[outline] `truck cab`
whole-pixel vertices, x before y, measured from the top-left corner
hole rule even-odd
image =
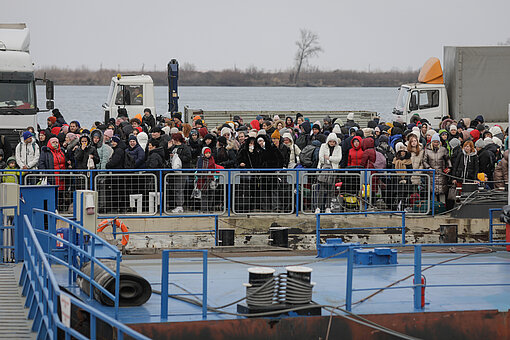
[[[154,90],[153,81],[151,77],[147,75],[125,75],[123,76],[119,74],[115,77],[112,77],[107,100],[103,105],[106,123],[110,117],[117,117],[117,112],[119,108],[126,108],[129,118],[133,118],[138,114],[143,115],[144,108],[149,108],[154,116],[156,117],[156,110],[154,100]]]
[[[29,126],[37,127],[37,113],[41,110],[37,107],[36,86],[36,79],[34,75],[34,67],[31,56],[29,52],[30,38],[29,30],[23,22],[18,24],[0,24],[0,134],[10,137],[15,140],[19,140],[19,134]],[[47,103],[47,109],[53,108],[53,82],[47,82],[47,98],[50,99]]]
[[[420,72],[417,83],[405,84],[400,86],[396,104],[393,110],[394,119],[401,116],[407,124],[413,115],[418,114],[421,119],[426,119],[434,127],[438,127],[444,116],[448,115],[448,97],[446,88],[443,82],[443,75],[439,60],[436,58],[430,58],[424,65]]]

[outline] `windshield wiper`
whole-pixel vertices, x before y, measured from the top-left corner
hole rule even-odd
[[[9,107],[0,107],[0,110],[3,111],[10,111],[15,112],[20,114],[24,114],[25,113],[19,110],[14,107],[7,106]]]

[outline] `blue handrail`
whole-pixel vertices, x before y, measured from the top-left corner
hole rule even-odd
[[[174,249],[172,250],[164,250],[162,253],[162,263],[161,296],[161,321],[167,321],[168,317],[168,308],[169,286],[169,274],[202,274],[202,293],[190,294],[171,294],[171,296],[190,295],[194,296],[198,295],[202,296],[202,318],[207,320],[207,311],[208,269],[208,250],[175,249]],[[173,252],[202,252],[202,272],[169,272],[169,255]]]
[[[453,266],[466,265],[468,264],[437,263],[431,264],[422,262],[422,247],[452,247],[475,246],[500,246],[509,245],[510,243],[493,242],[495,243],[453,243],[431,244],[422,244],[398,245],[401,247],[414,247],[414,265],[395,264],[386,266],[399,267],[412,266],[414,269],[414,280],[412,285],[393,287],[373,287],[357,289],[353,289],[353,284],[354,268],[373,268],[382,266],[354,266],[354,254],[355,248],[363,248],[372,247],[375,245],[361,245],[354,247],[349,245],[347,260],[346,299],[346,310],[352,311],[352,293],[355,291],[365,291],[387,289],[404,289],[413,288],[413,295],[414,307],[416,311],[421,311],[422,287],[436,288],[447,287],[483,287],[510,286],[510,283],[505,283],[461,284],[439,284],[429,285],[421,283],[422,271],[422,266]],[[476,265],[510,265],[510,262],[490,262],[488,263],[476,263]],[[390,243],[386,246],[392,246]]]
[[[58,329],[64,332],[66,339],[68,339],[72,336],[78,339],[87,339],[87,337],[62,322],[57,309],[59,298],[64,294],[60,289],[49,262],[39,242],[34,229],[27,215],[24,215],[24,262],[20,282],[23,287],[23,291],[30,303],[29,316],[34,319],[34,323],[33,330],[38,331],[38,338],[58,339]],[[116,320],[106,315],[72,296],[65,294],[72,304],[82,309],[90,314],[90,338],[95,340],[97,331],[96,326],[97,319],[102,320],[112,327],[117,329],[117,338],[122,340],[125,334],[135,339],[148,340],[149,338],[137,332]]]
[[[90,283],[89,299],[93,299],[94,288],[100,291],[114,302],[114,306],[115,318],[117,319],[119,314],[120,288],[120,270],[121,254],[119,250],[94,233],[91,232],[75,222],[52,212],[34,208],[32,216],[32,222],[35,222],[36,215],[40,214],[48,216],[53,219],[57,219],[69,224],[69,241],[58,237],[56,234],[56,223],[49,223],[49,230],[44,230],[36,229],[35,233],[46,237],[47,245],[47,257],[52,261],[65,266],[68,270],[68,285],[75,282],[78,275]],[[96,264],[113,277],[115,278],[115,290],[113,294],[107,290],[94,280],[94,268]],[[116,265],[115,272],[103,264],[95,255],[96,243],[104,247],[115,255]],[[57,241],[67,246],[68,256],[66,262],[52,254],[52,250],[56,248]],[[90,275],[86,275],[75,262],[76,255],[80,257],[80,265],[86,261],[90,261],[91,268]],[[85,239],[90,238],[90,252],[88,249],[88,244]],[[79,240],[75,239],[79,231]]]

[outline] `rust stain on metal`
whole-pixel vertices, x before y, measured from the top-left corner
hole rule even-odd
[[[325,338],[329,320],[329,316],[315,317],[264,318],[164,323],[132,324],[130,327],[154,339],[174,339],[185,340],[208,339],[241,339],[245,340],[260,339],[312,339]],[[510,313],[491,310],[478,311],[438,312],[416,313],[383,314],[363,315],[367,319],[397,331],[416,337],[426,339],[510,339]],[[394,339],[391,336],[345,319],[336,315],[332,320],[330,334],[330,339]]]

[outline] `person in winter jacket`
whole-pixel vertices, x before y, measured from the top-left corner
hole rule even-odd
[[[421,143],[419,142],[418,137],[414,134],[409,134],[407,149],[410,154],[411,163],[412,169],[423,169],[423,160],[424,150]],[[412,184],[420,185],[421,181],[421,177],[415,175],[411,177]]]
[[[216,155],[215,160],[216,164],[223,166],[225,168],[234,168],[237,166],[236,161],[236,154],[233,144],[229,144],[229,142],[225,136],[218,137]]]
[[[466,141],[462,149],[462,154],[457,157],[456,161],[453,166],[453,175],[458,178],[453,179],[454,183],[459,182],[463,183],[467,180],[476,180],[479,169],[479,161],[476,149],[472,141]]]
[[[113,153],[110,159],[107,163],[106,165],[106,169],[123,169],[124,167],[125,151],[120,145],[120,138],[117,134],[112,137],[112,142],[111,142],[113,150]]]
[[[242,146],[237,155],[237,162],[241,169],[256,169],[262,167],[260,157],[260,148],[256,141],[256,138],[252,137],[248,137],[248,138]]]
[[[299,160],[299,156],[301,152],[300,148],[296,145],[294,143],[291,133],[287,132],[283,134],[283,144],[284,144],[288,147],[289,151],[289,159],[288,168],[291,169],[295,168],[300,162]]]
[[[363,153],[361,161],[361,166],[364,168],[374,168],[374,164],[376,160],[376,154],[374,146],[375,146],[374,139],[370,137],[366,138],[362,141],[362,147]]]
[[[16,160],[17,164],[20,169],[37,169],[40,153],[39,146],[34,142],[32,134],[28,131],[25,131],[22,136],[22,141],[17,145],[15,150]]]
[[[508,167],[509,149],[504,152],[503,158],[497,165],[495,169],[494,174],[495,187],[500,190],[506,190],[508,181]]]
[[[307,145],[311,144],[311,138],[310,134],[311,130],[311,126],[309,122],[305,121],[299,127],[301,131],[299,136],[295,142],[295,143],[302,151]]]
[[[432,138],[430,144],[426,147],[424,155],[423,164],[425,169],[435,169],[435,193],[440,201],[445,202],[446,200],[445,194],[447,191],[447,178],[445,175],[451,171],[452,166],[446,149],[441,144],[439,134],[436,133]]]
[[[462,153],[462,149],[460,140],[456,138],[452,138],[449,142],[451,150],[451,154],[450,158],[452,163],[452,165],[456,163],[457,157],[459,157]]]
[[[356,136],[352,138],[351,143],[351,149],[349,150],[347,166],[352,167],[361,167],[362,160],[363,154],[364,153],[362,149],[362,140],[360,136]]]
[[[7,167],[4,169],[7,170],[3,172],[4,176],[2,176],[2,182],[5,183],[17,183],[17,180],[19,173],[17,170],[16,157],[12,156],[7,159]]]
[[[43,146],[41,152],[38,165],[39,169],[58,170],[62,170],[66,169],[66,159],[65,155],[60,146],[58,139],[55,137],[49,139],[47,146]],[[50,177],[49,184],[58,185],[58,190],[65,191],[65,179],[58,177]],[[54,172],[54,174],[58,174],[60,172]]]
[[[91,134],[91,138],[92,146],[95,147],[99,157],[99,163],[97,167],[99,169],[106,169],[106,165],[110,159],[113,153],[113,149],[108,145],[103,143],[103,138],[104,140],[103,134],[100,129],[95,129]]]
[[[438,131],[440,136],[442,146],[446,148],[448,152],[448,154],[451,158],[451,148],[449,144],[449,140],[448,139],[449,135],[446,129],[442,129]]]
[[[185,139],[181,133],[175,133],[171,136],[172,138],[168,144],[168,154],[172,156],[177,155],[181,161],[182,165],[182,169],[188,169],[192,168],[191,162],[192,158],[191,148],[185,143]]]
[[[381,135],[378,140],[379,143],[377,147],[376,146],[376,151],[379,152],[385,157],[386,161],[386,169],[391,169],[393,166],[393,161],[395,154],[395,153],[394,149],[389,146],[389,140],[388,136],[384,135]]]
[[[268,137],[267,135],[261,135],[257,137],[257,142],[260,147],[260,156],[261,164],[262,168],[282,168],[283,164],[283,157],[278,149],[274,145]]]
[[[164,167],[164,160],[165,154],[163,149],[160,145],[158,140],[154,139],[150,139],[147,144],[148,156],[145,163],[145,167],[149,169],[160,169]]]
[[[100,161],[99,156],[96,149],[92,144],[90,139],[88,135],[82,135],[79,140],[79,147],[75,151],[74,156],[76,163],[76,169],[88,169],[89,159],[91,159],[94,164],[94,168],[96,168]]]
[[[198,130],[195,129],[191,129],[189,137],[188,144],[190,146],[191,150],[192,157],[191,164],[196,164],[196,162],[198,158],[201,154],[201,141],[199,135]]]
[[[330,168],[334,169],[338,169],[342,158],[342,150],[337,138],[336,134],[330,133],[326,139],[326,143],[322,144],[319,150],[319,156],[317,168],[321,169],[329,166]]]
[[[125,153],[130,155],[133,159],[135,163],[135,168],[138,169],[144,168],[145,162],[145,153],[144,151],[138,143],[137,138],[136,136],[132,135],[130,135],[128,139],[128,147],[125,149]]]
[[[282,164],[283,168],[288,168],[288,167],[290,160],[290,150],[288,146],[281,142],[281,136],[278,130],[275,130],[271,136],[271,139],[276,148],[279,150],[282,156],[283,162]]]
[[[494,183],[489,183],[493,180],[493,176],[497,159],[496,155],[498,151],[497,146],[493,143],[492,139],[486,138],[486,140],[479,139],[476,144],[476,145],[480,144],[484,147],[479,151],[478,155],[479,159],[479,171],[486,174],[489,182],[488,184],[492,189]]]
[[[151,112],[150,108],[145,108],[144,110],[144,114],[142,120],[142,125],[146,126],[147,128],[147,132],[150,132],[152,128],[153,128],[156,126],[156,122],[154,117]]]

